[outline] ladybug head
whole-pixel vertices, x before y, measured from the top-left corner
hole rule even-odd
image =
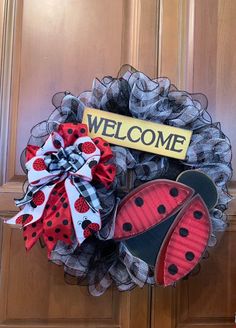
[[[85,229],[89,226],[90,223],[91,225],[91,221],[89,220],[85,217],[84,216],[84,220],[81,225],[82,228]]]

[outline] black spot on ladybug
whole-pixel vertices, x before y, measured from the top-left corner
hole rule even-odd
[[[188,261],[192,261],[193,260],[195,256],[193,252],[188,251],[187,253],[186,251],[185,257]]]
[[[80,131],[82,134],[85,133],[85,129],[83,128],[81,128]]]
[[[87,229],[86,228],[90,223],[91,225],[91,221],[89,220],[85,220],[81,223],[83,224],[81,225],[83,229]]]
[[[164,214],[166,211],[166,209],[164,205],[162,204],[158,206],[157,210],[159,214]]]
[[[32,201],[31,200],[30,204],[32,208],[36,208],[38,206]]]
[[[200,220],[202,218],[203,214],[201,211],[194,211],[194,213],[193,214],[195,219]]]
[[[63,221],[63,225],[68,225],[68,220],[66,219],[64,220]]]
[[[27,220],[30,215],[28,214],[24,214],[22,218],[22,223],[23,223]]]
[[[89,167],[91,168],[97,164],[97,161],[94,160],[89,163]]]
[[[111,168],[109,168],[108,171],[111,175],[112,173],[113,172]]]
[[[56,228],[55,231],[57,233],[58,233],[62,230],[60,228]]]
[[[56,195],[58,193],[55,191],[56,190],[52,191],[52,195]]]
[[[49,241],[53,241],[55,239],[51,236],[49,236],[48,239]]]
[[[106,143],[102,144],[106,147],[108,146],[108,143]]]
[[[104,153],[104,151],[101,151],[101,155],[105,154]]]
[[[63,208],[67,208],[68,206],[68,204],[67,203],[63,203]]]
[[[128,222],[127,222],[123,224],[123,230],[128,232],[132,230],[132,224]]]
[[[174,275],[178,273],[178,269],[176,265],[175,264],[171,264],[170,266],[169,264],[168,271],[171,275]]]
[[[170,195],[173,197],[177,197],[179,193],[178,189],[174,187],[175,188],[171,188],[170,191]]]
[[[48,204],[46,204],[45,208],[48,209],[50,208],[50,205]]]
[[[185,237],[187,237],[189,233],[188,229],[184,228],[180,228],[179,231],[180,236]]]
[[[62,202],[66,201],[65,200],[65,198],[63,197],[59,200]]]
[[[144,202],[144,201],[141,197],[137,197],[136,199],[135,197],[135,202],[136,206],[140,207],[143,206]]]
[[[35,228],[37,224],[35,221],[33,224],[32,222],[32,227]]]
[[[58,211],[55,216],[58,218],[60,215],[60,213]]]
[[[53,207],[52,207],[53,212],[54,211],[58,208],[54,205]]]
[[[33,232],[32,235],[32,237],[36,237],[37,233],[36,235],[36,232]]]
[[[56,149],[57,147],[57,149],[61,147],[61,142],[58,140],[54,140],[53,143],[55,147]]]
[[[74,135],[77,140],[79,137],[79,136],[80,135],[76,134]]]
[[[67,130],[68,134],[72,134],[73,132],[73,130],[71,129],[69,129]]]
[[[68,235],[64,234],[63,236],[66,240],[68,237]]]
[[[99,143],[98,139],[97,141],[96,139],[94,143],[97,145]]]
[[[52,226],[52,221],[48,221],[47,224],[47,226]]]

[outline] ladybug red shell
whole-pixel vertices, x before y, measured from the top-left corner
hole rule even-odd
[[[114,239],[123,241],[130,252],[155,268],[155,277],[156,283],[166,286],[174,283],[188,274],[200,260],[208,244],[211,228],[210,219],[208,209],[213,207],[217,198],[217,191],[213,182],[204,174],[200,172],[190,171],[186,171],[186,174],[182,174],[180,181],[185,183],[162,179],[151,181],[137,188],[122,200],[118,209],[115,227]],[[194,192],[198,194],[193,196]]]
[[[175,219],[175,224],[172,229],[170,229],[163,243],[156,261],[155,274],[157,283],[166,286],[170,285],[188,274],[196,265],[200,260],[209,240],[210,232],[210,220],[208,210],[200,195],[197,195],[184,206]]]
[[[169,180],[159,179],[161,180],[154,180],[149,182],[144,185],[137,188],[125,198],[122,201],[118,209],[115,228],[114,239],[117,240],[133,237],[138,234],[142,233],[166,219],[178,211],[183,204],[189,199],[191,198],[194,192],[191,188],[181,183]]]

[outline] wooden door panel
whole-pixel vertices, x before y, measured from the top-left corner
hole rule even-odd
[[[30,127],[49,116],[52,110],[51,99],[55,92],[68,90],[76,95],[91,88],[94,77],[102,77],[107,74],[116,76],[122,64],[129,63],[155,77],[157,69],[157,56],[158,32],[156,28],[158,20],[158,1],[154,0],[143,1],[101,0],[13,0],[1,2],[2,6],[0,12],[2,41],[2,63],[0,128],[1,132],[0,145],[0,213],[4,216],[11,216],[17,211],[13,199],[21,196],[24,178],[19,161],[20,155],[28,140]],[[73,286],[64,283],[63,268],[48,262],[46,251],[38,244],[27,254],[25,250],[21,232],[0,224],[1,250],[0,301],[0,327],[75,327],[148,327],[150,320],[150,291],[147,287],[122,294],[113,287],[99,298],[90,296],[86,287]],[[147,24],[148,30],[143,28]]]
[[[209,103],[208,109],[214,121],[221,121],[222,130],[231,138],[233,154],[236,150],[235,135],[235,102],[236,64],[234,51],[236,44],[233,31],[236,27],[236,2],[229,0],[199,0],[195,1],[175,0],[162,0],[160,4],[160,11],[161,51],[159,55],[159,74],[171,77],[172,82],[180,88],[192,92],[201,92],[207,95]],[[230,224],[225,234],[219,237],[218,245],[210,251],[210,258],[201,262],[201,270],[199,274],[185,281],[181,281],[176,288],[161,289],[156,287],[153,292],[152,315],[152,327],[204,328],[217,327],[232,327],[236,310],[236,292],[235,288],[236,270],[235,260],[236,254],[235,235],[235,227],[236,203],[234,198],[228,211]],[[230,192],[235,198],[235,180],[230,185]],[[178,47],[172,47],[171,40],[178,44]],[[233,157],[233,169],[236,163]]]

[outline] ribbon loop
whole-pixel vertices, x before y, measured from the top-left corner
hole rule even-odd
[[[80,244],[93,233],[98,231],[101,227],[100,211],[101,207],[95,188],[90,183],[94,176],[105,179],[106,168],[103,174],[101,169],[96,171],[101,158],[101,151],[97,144],[109,146],[101,139],[96,138],[96,143],[87,135],[87,126],[83,124],[79,124],[66,123],[60,125],[57,132],[52,132],[41,148],[28,145],[26,156],[28,160],[26,163],[29,185],[25,194],[22,198],[16,201],[17,206],[23,206],[23,209],[14,217],[6,223],[22,225],[27,231],[25,237],[27,249],[31,248],[42,233],[49,252],[54,248],[57,241],[61,240],[67,243],[71,243],[72,235],[68,236],[68,231],[72,232],[71,225],[72,223],[77,240]],[[105,185],[108,185],[114,178],[115,170],[112,166],[112,172]],[[28,233],[32,228],[36,228],[37,232]],[[112,155],[107,149],[106,153],[107,158]],[[61,233],[62,227],[69,225],[63,229],[64,233]],[[111,165],[107,165],[109,169],[111,170]],[[102,151],[103,157],[105,151]]]

